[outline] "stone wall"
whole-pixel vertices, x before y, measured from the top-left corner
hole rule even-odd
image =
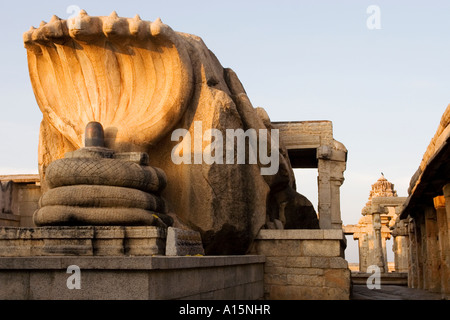
[[[0,176],[0,181],[1,185],[0,192],[0,226],[27,227],[34,227],[33,214],[38,208],[39,199],[41,195],[41,190],[38,175],[14,175],[10,176]]]
[[[330,230],[262,230],[254,244],[253,252],[266,257],[266,262],[264,268],[264,298],[270,300],[347,300],[350,296],[350,270],[347,262],[344,258],[345,240],[342,230]]]

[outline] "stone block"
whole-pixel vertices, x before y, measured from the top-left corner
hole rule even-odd
[[[93,247],[91,239],[75,239],[44,239],[43,242],[44,242],[43,251],[46,255],[54,255],[58,256],[63,255],[85,256],[89,256],[93,255]]]
[[[133,256],[142,256],[163,255],[165,254],[166,236],[166,231],[162,229],[153,227],[125,227],[125,241],[124,246],[125,254]]]
[[[302,256],[301,251],[301,242],[303,241],[297,240],[278,240],[271,240],[265,241],[267,240],[258,241],[257,246],[257,253],[264,255],[268,257],[285,256]]]
[[[163,255],[165,251],[166,231],[155,227],[122,227],[107,226],[103,227],[54,227],[32,228],[0,228],[0,257],[52,256],[59,255],[104,256],[112,256],[129,255],[140,256]]]
[[[311,259],[311,257],[286,257],[286,267],[292,267],[303,268],[307,268],[312,266]]]
[[[12,271],[7,273],[5,272],[0,272],[0,282],[1,286],[0,295],[0,300],[20,300],[27,296],[29,289],[25,284],[29,281],[29,277],[28,273],[19,271]]]
[[[315,287],[303,286],[296,286],[292,285],[286,286],[274,285],[270,285],[266,294],[265,297],[270,300],[324,300],[323,298],[326,294],[326,288]]]
[[[175,256],[198,255],[203,255],[205,254],[202,243],[202,239],[200,233],[195,231],[190,230],[186,230],[170,227],[169,227],[167,232],[166,247],[166,256]]]
[[[290,285],[302,286],[309,287],[322,287],[324,284],[324,279],[322,276],[318,275],[293,274],[288,274],[287,276],[287,280]]]
[[[287,275],[285,274],[275,274],[265,273],[264,276],[264,282],[265,286],[270,285],[279,285],[283,286],[288,285]]]
[[[317,268],[286,268],[285,270],[286,274],[290,274],[297,275],[295,274],[306,275],[323,275],[323,269]]]
[[[345,237],[342,230],[340,229],[326,229],[321,231],[323,231],[323,239],[334,240],[345,240]]]
[[[283,267],[287,265],[287,257],[267,257],[266,260],[265,267]]]
[[[323,269],[331,267],[330,266],[330,258],[326,257],[311,257],[311,266],[314,268],[323,268]]]
[[[315,230],[317,229],[311,230],[307,229],[287,230],[274,230],[264,229],[259,232],[257,239],[260,240],[292,240],[315,239],[324,239],[324,230]]]
[[[301,242],[302,250],[302,256],[316,256],[335,257],[339,257],[341,254],[341,248],[339,240],[306,240]]]
[[[94,255],[99,256],[116,256],[124,254],[124,248],[125,228],[117,226],[119,227],[96,227],[93,241],[93,245]]]
[[[43,245],[44,245],[42,240],[30,239],[18,239],[14,240],[12,239],[4,240],[0,239],[0,257],[20,257],[38,255],[42,254]]]
[[[328,267],[332,268],[343,269],[347,269],[349,268],[348,263],[344,258],[340,257],[334,257],[329,259],[330,266]]]
[[[324,285],[328,287],[346,289],[351,280],[350,277],[351,277],[351,273],[349,269],[326,269],[328,270],[324,270]]]

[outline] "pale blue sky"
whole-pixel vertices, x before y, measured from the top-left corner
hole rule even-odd
[[[342,216],[345,224],[357,223],[371,186],[379,177],[381,171],[396,186],[399,196],[406,196],[409,180],[418,166],[425,150],[436,130],[441,116],[450,100],[448,92],[450,85],[450,1],[290,1],[286,0],[270,1],[243,0],[239,1],[113,1],[47,1],[2,1],[0,5],[1,12],[2,48],[0,52],[0,174],[37,172],[37,150],[39,125],[41,118],[29,81],[25,49],[22,42],[22,34],[32,25],[37,27],[41,20],[48,21],[53,14],[65,19],[71,15],[65,11],[72,4],[86,10],[91,15],[108,15],[115,9],[120,16],[132,17],[137,13],[145,20],[152,21],[159,17],[175,30],[198,35],[217,56],[224,67],[230,67],[238,74],[254,106],[265,107],[273,121],[318,120],[333,120],[335,138],[344,144],[349,150],[346,180],[341,190]],[[366,12],[368,5],[378,5],[381,13],[381,30],[369,30],[365,24],[369,16]],[[314,174],[299,175],[300,191],[315,201]]]

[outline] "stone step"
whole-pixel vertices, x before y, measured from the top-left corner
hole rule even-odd
[[[388,273],[381,273],[380,279],[381,281],[381,285],[391,285],[408,286],[408,273],[392,272]],[[351,281],[353,285],[365,285],[369,277],[374,275],[373,273],[353,272],[351,274]]]

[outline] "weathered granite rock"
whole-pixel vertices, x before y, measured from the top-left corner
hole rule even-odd
[[[70,24],[54,16],[50,22],[23,34],[27,52],[31,81],[43,118],[40,132],[39,165],[44,191],[52,182],[48,171],[50,163],[81,147],[84,127],[90,121],[99,121],[105,128],[105,146],[119,153],[130,152],[146,153],[150,155],[149,164],[162,169],[166,175],[168,183],[161,195],[168,200],[169,213],[177,215],[180,222],[201,233],[206,254],[245,254],[261,228],[266,225],[268,215],[279,218],[279,207],[272,213],[267,205],[268,194],[274,195],[287,188],[295,188],[294,174],[283,146],[277,149],[272,140],[270,120],[264,110],[254,108],[237,76],[232,70],[224,68],[199,37],[174,31],[159,20],[153,22],[141,21],[137,15],[134,19],[121,18],[115,13],[108,17],[90,17],[83,11]],[[272,165],[260,162],[253,164],[187,163],[175,164],[171,159],[172,153],[181,142],[172,140],[171,133],[176,129],[186,129],[185,134],[195,138],[200,134],[202,138],[189,144],[192,148],[199,147],[203,151],[209,147],[214,139],[206,134],[211,128],[225,135],[227,130],[268,130],[267,145],[270,154],[278,154],[279,171],[270,175],[262,175],[261,170]],[[289,198],[287,207],[294,206],[291,211],[301,215],[295,195]],[[309,212],[306,224],[295,227],[307,227],[317,219]],[[196,131],[196,123],[201,123],[200,132]]]

